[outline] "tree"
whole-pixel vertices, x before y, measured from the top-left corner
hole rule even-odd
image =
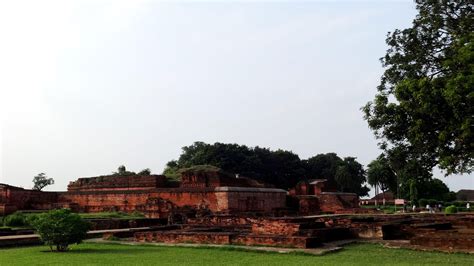
[[[277,187],[287,189],[292,187],[304,177],[305,172],[300,159],[297,155],[290,151],[278,150],[274,151],[264,148],[258,147],[250,148],[244,145],[219,143],[209,144],[202,142],[196,142],[191,145],[183,147],[183,151],[178,160],[168,162],[163,174],[175,176],[179,169],[186,168],[197,165],[212,165],[230,173],[246,176],[265,183],[272,184]]]
[[[339,187],[342,192],[350,192],[358,194],[360,196],[364,196],[368,195],[369,189],[363,185],[366,181],[366,174],[364,169],[362,165],[356,161],[354,157],[346,157],[341,165],[337,169],[335,179]]]
[[[340,184],[336,183],[335,177],[337,169],[344,161],[334,153],[320,154],[306,160],[301,160],[298,155],[290,151],[282,150],[271,150],[267,148],[257,147],[248,147],[244,145],[220,143],[209,144],[202,142],[196,142],[191,145],[183,147],[183,151],[178,160],[173,160],[167,163],[164,173],[167,176],[176,177],[180,169],[198,165],[209,165],[217,167],[226,172],[252,178],[263,183],[270,184],[283,189],[288,189],[293,187],[300,181],[304,179],[315,178],[323,178],[328,180],[328,185],[332,188],[341,188]],[[351,183],[347,185],[350,191],[358,193],[365,194],[366,187],[361,187],[366,177],[351,176]],[[358,185],[354,184],[357,180],[361,181]],[[361,166],[353,158],[355,163]]]
[[[382,154],[375,160],[368,164],[367,177],[368,183],[374,187],[378,186],[382,190],[382,194],[388,190],[390,190],[395,193],[397,189],[397,182],[395,173],[392,168],[387,158]]]
[[[138,171],[138,175],[151,175],[151,170],[148,168],[146,168],[144,169],[139,172]]]
[[[77,214],[73,213],[68,209],[60,209],[58,210],[52,210],[48,212],[37,215],[37,218],[33,219],[31,222],[36,231],[40,236],[41,239],[45,244],[50,246],[51,251],[53,251],[53,246],[58,252],[67,251],[70,244],[80,244],[85,237],[89,228],[89,223],[84,220]]]
[[[37,190],[40,191],[46,186],[54,184],[54,179],[52,178],[48,178],[45,173],[40,173],[34,177],[33,182],[34,183],[33,190]]]
[[[418,13],[411,27],[403,30],[398,29],[388,35],[386,42],[389,47],[386,54],[381,60],[385,69],[375,99],[364,107],[365,118],[378,139],[381,148],[387,151],[395,147],[404,149],[415,160],[425,168],[431,169],[436,165],[445,170],[447,175],[454,173],[469,173],[473,170],[474,150],[474,139],[472,130],[474,113],[474,98],[472,88],[474,88],[474,42],[474,21],[472,1],[464,0],[423,1],[417,0],[416,5]]]
[[[336,153],[328,153],[324,154],[320,154],[302,161],[306,170],[306,176],[310,178],[321,178],[327,180],[327,186],[337,188],[338,186],[337,182],[335,181],[335,177],[337,169],[343,162],[343,159],[339,157]]]
[[[113,175],[118,175],[125,176],[134,175],[137,173],[129,171],[128,171],[124,165],[122,165],[117,168],[117,172],[113,172]]]

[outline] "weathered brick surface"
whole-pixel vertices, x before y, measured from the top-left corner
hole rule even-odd
[[[325,192],[324,192],[319,195],[319,205],[322,212],[335,212],[349,208],[358,208],[358,197],[356,194],[352,193]]]
[[[282,220],[276,220],[260,219],[252,222],[252,232],[255,234],[265,234],[282,235],[291,236],[295,235],[299,232],[301,223],[296,223],[286,222]]]
[[[8,214],[16,210],[27,209],[50,209],[53,203],[57,202],[57,193],[53,192],[45,192],[20,188],[2,184],[0,184],[0,214]]]
[[[435,248],[448,251],[455,250],[474,251],[474,232],[466,233],[460,233],[456,231],[438,231],[434,230],[432,231],[428,231],[423,233],[419,233],[410,240],[410,244],[419,246]]]
[[[135,241],[140,242],[151,242],[174,243],[191,243],[224,244],[231,244],[231,237],[235,233],[219,232],[177,232],[173,231],[169,232],[164,232],[158,231],[152,232],[138,232],[134,234]]]
[[[139,190],[152,189],[162,187],[166,187],[166,177],[162,175],[128,175],[124,176],[116,175],[107,175],[109,176],[104,176],[84,178],[80,178],[74,182],[70,182],[68,186],[68,191],[81,191],[122,190]]]
[[[318,196],[296,196],[298,200],[299,205],[298,214],[301,215],[309,215],[318,214],[321,212],[321,208]]]
[[[296,236],[272,235],[262,235],[250,234],[248,235],[239,235],[232,239],[232,244],[249,245],[253,245],[274,246],[285,247],[304,248],[308,248],[318,246],[320,243],[316,238],[312,238]]]

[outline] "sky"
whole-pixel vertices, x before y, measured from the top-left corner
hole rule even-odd
[[[0,182],[30,189],[33,176],[43,171],[56,182],[45,190],[65,190],[68,183],[80,177],[109,174],[122,164],[134,172],[148,167],[155,173],[161,173],[166,163],[180,155],[181,148],[196,141],[234,143],[294,151],[303,159],[322,153],[335,152],[340,156],[353,156],[365,166],[380,153],[375,138],[364,120],[360,108],[374,97],[383,69],[379,61],[386,51],[385,37],[388,31],[409,27],[416,13],[414,3],[410,1],[293,1],[289,2],[219,1],[20,1],[0,1]],[[474,175],[446,177],[438,171],[434,174],[455,191],[463,188],[474,189]]]

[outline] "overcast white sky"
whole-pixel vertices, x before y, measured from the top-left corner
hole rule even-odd
[[[226,142],[291,150],[304,159],[319,153],[335,152],[342,156],[354,156],[365,165],[379,154],[375,139],[362,118],[360,107],[373,98],[382,70],[379,59],[386,51],[385,36],[388,31],[409,26],[416,12],[411,1],[252,2],[248,1],[228,3],[188,1],[184,2],[130,1],[7,1],[0,3],[0,99],[1,113],[0,182],[30,188],[34,174],[45,172],[57,182],[48,190],[65,190],[68,182],[80,177],[108,174],[122,164],[135,171],[148,167],[160,174],[166,162],[179,156],[182,147],[195,141]],[[453,190],[464,188],[474,189],[473,175],[444,177],[438,175]]]

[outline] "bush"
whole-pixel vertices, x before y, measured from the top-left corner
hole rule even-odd
[[[58,210],[53,210],[39,215],[31,221],[33,226],[39,235],[42,241],[47,245],[49,245],[51,250],[55,247],[57,251],[67,251],[70,244],[80,244],[84,238],[85,239],[90,224],[84,220],[77,214],[73,213],[68,209],[60,209]]]
[[[420,207],[424,207],[429,203],[427,199],[420,199],[418,202]]]
[[[4,226],[17,227],[22,227],[28,225],[27,222],[27,218],[24,214],[19,212],[16,212],[7,216],[3,219],[3,224]]]
[[[449,205],[451,206],[446,207],[445,212],[446,214],[450,214],[457,213],[457,207],[453,205]]]

